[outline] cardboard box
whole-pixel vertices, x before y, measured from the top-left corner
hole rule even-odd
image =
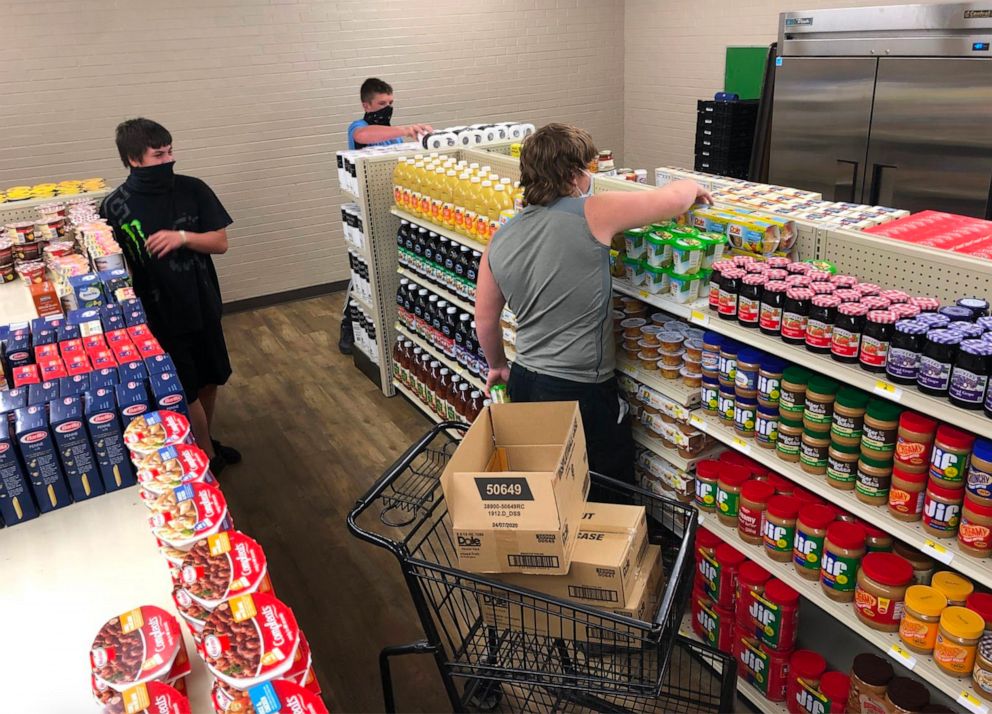
[[[102,284],[96,274],[89,273],[81,275],[71,276],[69,280],[70,294],[72,296],[70,301],[77,308],[99,307],[106,302]]]
[[[105,490],[99,472],[96,460],[83,418],[82,401],[77,397],[73,396],[54,400],[50,405],[50,421],[52,433],[59,453],[64,473],[74,500],[79,501],[103,494]]]
[[[109,296],[114,294],[119,288],[132,286],[131,277],[126,269],[113,269],[99,272],[98,276],[104,286],[105,293]]]
[[[109,492],[133,485],[136,479],[123,438],[123,428],[119,419],[113,390],[99,388],[87,392],[84,397],[84,415],[104,487]]]
[[[100,307],[100,316],[101,320],[105,317],[113,316],[115,315],[123,318],[123,311],[120,305],[114,302],[110,302]],[[111,294],[112,291],[107,294]]]
[[[61,302],[53,284],[49,281],[44,281],[40,283],[33,283],[30,287],[30,292],[35,309],[38,315],[43,317],[47,316],[62,315],[62,307]]]
[[[38,365],[34,364],[27,364],[12,368],[12,381],[15,388],[21,388],[41,381]]]
[[[10,431],[4,421],[0,419],[0,517],[5,525],[9,527],[34,518],[38,516],[38,510],[32,495],[28,480]]]
[[[31,338],[35,351],[37,357],[38,352],[37,347],[44,345],[57,345],[57,326],[51,327],[46,326],[36,330],[32,328]]]
[[[65,320],[65,316],[59,315],[57,316],[46,316],[33,319],[30,323],[30,330],[33,336],[37,336],[43,331],[50,331],[55,332],[58,328]],[[35,340],[36,345],[39,342]]]
[[[137,350],[143,359],[147,359],[155,356],[164,354],[165,352],[156,338],[152,336],[149,336],[136,343]]]
[[[88,324],[84,322],[79,324],[67,321],[61,324],[60,324],[57,330],[57,337],[59,342],[62,342],[81,339],[82,334],[81,329],[81,324]]]
[[[65,359],[65,364],[66,376],[70,376],[92,372],[92,367],[85,353],[79,353]]]
[[[40,376],[43,381],[48,381],[57,380],[69,376],[65,364],[62,359],[56,356],[39,360],[38,364],[40,372]]]
[[[42,514],[71,504],[71,497],[62,470],[55,444],[49,429],[47,410],[44,406],[28,406],[15,411],[15,430],[18,445],[35,500]]]
[[[120,363],[118,367],[118,372],[122,382],[145,380],[149,376],[146,368],[143,362],[139,360],[135,360],[125,363]]]
[[[27,330],[21,331],[19,330],[10,332],[4,345],[4,353],[7,364],[11,369],[28,364],[32,363],[31,342],[30,335]]]
[[[608,504],[587,503],[581,521],[569,572],[564,575],[529,575],[509,574],[493,576],[499,581],[544,593],[560,598],[580,601],[604,607],[623,607],[629,600],[635,587],[639,567],[648,546],[645,507]]]
[[[111,332],[126,328],[126,323],[121,315],[113,314],[101,315],[101,322],[104,332]]]
[[[87,355],[93,370],[99,370],[113,368],[117,366],[117,362],[112,352],[107,349],[99,349],[88,352]]]
[[[471,572],[486,573],[567,574],[590,481],[584,434],[580,412],[576,402],[531,403],[497,404],[483,409],[447,464],[441,482],[452,524],[460,568]]]
[[[12,429],[14,422],[14,412],[18,409],[28,406],[28,389],[13,388],[0,391],[0,415],[6,414],[8,417],[9,425]],[[2,421],[0,421],[0,432],[2,432]]]
[[[163,372],[151,375],[149,382],[155,410],[169,410],[179,413],[188,418],[189,414],[187,400],[177,374],[170,372]]]
[[[34,347],[35,362],[40,362],[47,359],[60,358],[60,352],[57,344],[53,343],[38,344],[36,343]],[[54,333],[49,333],[54,339]]]

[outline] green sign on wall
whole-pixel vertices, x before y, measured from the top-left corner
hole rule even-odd
[[[737,94],[741,100],[756,99],[760,98],[767,56],[770,49],[766,46],[730,46],[726,50],[724,92]]]

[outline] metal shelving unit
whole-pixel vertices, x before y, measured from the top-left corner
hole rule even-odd
[[[841,508],[873,524],[883,528],[886,532],[947,566],[979,583],[992,587],[992,559],[972,557],[958,549],[956,539],[933,539],[922,529],[920,522],[908,523],[892,518],[884,507],[877,507],[863,503],[857,499],[853,491],[844,491],[830,487],[826,482],[826,478],[806,473],[799,466],[778,458],[774,449],[761,448],[752,441],[742,439],[720,423],[718,418],[697,411],[690,417],[690,423],[729,447],[746,455],[799,485],[812,491]]]
[[[436,349],[436,348],[414,332],[410,331],[400,324],[396,322],[395,327],[396,333],[403,336],[412,341],[444,366],[448,368],[465,380],[475,388],[481,390],[484,388],[484,381]]]
[[[425,415],[430,420],[434,423],[439,423],[443,420],[433,412],[429,410],[425,404],[410,390],[400,382],[393,380],[392,384],[395,390],[402,395]]]
[[[623,373],[680,405],[684,407],[692,408],[700,403],[700,394],[698,389],[691,389],[687,387],[679,380],[673,380],[665,379],[639,367],[632,362],[618,357],[617,362],[617,371]],[[684,418],[689,418],[689,413],[687,409]]]
[[[393,207],[389,211],[396,217],[406,220],[411,223],[425,228],[460,244],[481,252],[486,250],[486,244],[481,243],[456,232],[435,224],[427,220]]]
[[[350,297],[353,300],[361,306],[365,311],[371,315],[375,315],[375,309],[372,303],[368,302],[364,298],[353,292]]]
[[[705,451],[698,456],[687,459],[681,456],[676,449],[668,447],[660,437],[656,436],[649,430],[639,424],[635,424],[631,427],[634,441],[683,471],[691,471],[699,461],[714,457],[720,449],[712,449]]]
[[[475,311],[474,305],[465,301],[461,298],[456,296],[447,290],[431,282],[427,278],[410,268],[401,266],[396,270],[401,278],[407,278],[424,288],[436,294],[458,308],[473,315]]]

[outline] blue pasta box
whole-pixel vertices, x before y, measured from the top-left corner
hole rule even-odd
[[[117,410],[114,390],[100,388],[91,390],[84,395],[84,415],[103,485],[107,492],[115,491],[132,485],[137,482],[123,438],[123,429]]]
[[[51,316],[41,317],[33,319],[30,324],[30,330],[32,334],[36,336],[43,330],[48,330],[57,331],[58,327],[66,320],[62,315],[53,315]],[[37,345],[37,340],[34,341]]]
[[[61,464],[56,447],[49,428],[47,409],[42,406],[26,406],[15,411],[15,435],[31,488],[40,512],[46,513],[71,504],[71,496],[63,474]]]
[[[72,324],[68,321],[59,326],[57,333],[59,343],[81,339],[81,329],[83,325],[91,324],[86,322],[78,324]]]
[[[158,374],[164,372],[176,372],[175,365],[171,357],[167,354],[160,354],[145,359],[144,362],[149,375]]]
[[[126,325],[125,321],[121,315],[109,314],[101,317],[101,322],[104,332],[108,332],[116,330],[124,329]]]
[[[90,378],[93,373],[86,373],[65,377],[59,380],[59,394],[60,398],[64,398],[76,396],[80,396],[90,389]],[[116,370],[114,370],[115,374],[116,377]]]
[[[116,367],[96,370],[89,373],[75,376],[88,377],[89,381],[89,389],[85,391],[100,389],[107,389],[114,390],[116,386],[120,382],[119,373]]]
[[[103,284],[106,295],[114,295],[117,290],[121,288],[128,287],[132,285],[131,277],[126,269],[115,269],[98,272],[99,278]]]
[[[0,422],[0,518],[9,527],[37,517],[38,512],[25,471],[12,437],[12,431],[6,428]]]
[[[58,398],[50,404],[49,413],[51,429],[61,461],[64,474],[74,500],[79,501],[103,494],[105,490],[83,416],[83,407],[81,399],[77,396]]]
[[[0,415],[6,414],[11,428],[14,422],[14,412],[18,409],[28,406],[29,393],[27,389],[14,388],[6,390],[0,391]],[[2,422],[0,422],[0,431],[2,431]]]
[[[189,414],[188,407],[184,391],[177,375],[172,372],[163,372],[150,376],[150,385],[155,409],[160,410],[165,409],[180,413],[188,418]]]
[[[106,302],[103,285],[97,275],[93,273],[71,276],[69,280],[71,299],[77,308],[100,307]]]
[[[93,325],[100,326],[101,313],[99,308],[78,308],[69,312],[65,322],[78,328],[84,325]]]
[[[123,320],[123,314],[122,309],[119,304],[111,302],[104,305],[100,310],[100,316],[101,320],[114,316],[120,317]]]
[[[147,318],[144,309],[139,305],[136,307],[130,307],[125,305],[123,308],[124,314],[124,320],[127,327],[131,327],[146,323],[147,323]]]
[[[5,343],[4,350],[5,359],[11,369],[20,366],[33,363],[33,357],[31,349],[31,342],[30,335],[27,330],[19,330],[10,332]]]
[[[145,380],[126,380],[122,374],[122,381],[116,386],[115,391],[122,424],[125,429],[134,418],[151,410],[151,404],[149,399]]]
[[[32,331],[32,343],[35,348],[35,352],[40,346],[49,345],[57,344],[57,327],[48,327],[41,329]]]
[[[143,362],[139,360],[135,360],[119,364],[118,371],[122,382],[130,381],[145,380],[149,377],[148,372]]]
[[[58,399],[60,394],[58,381],[45,381],[38,383],[29,385],[28,390],[28,405],[46,405],[52,401]]]

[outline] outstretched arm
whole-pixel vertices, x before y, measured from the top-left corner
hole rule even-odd
[[[476,328],[478,340],[484,351],[489,368],[486,386],[487,397],[490,387],[501,382],[506,383],[509,378],[509,371],[502,341],[502,332],[500,328],[500,317],[506,301],[489,268],[487,249],[480,262],[476,294]]]
[[[600,242],[609,245],[614,235],[629,229],[672,218],[682,214],[696,202],[712,203],[711,195],[692,180],[680,180],[650,191],[610,191],[591,196],[585,203],[585,215],[591,231]]]

